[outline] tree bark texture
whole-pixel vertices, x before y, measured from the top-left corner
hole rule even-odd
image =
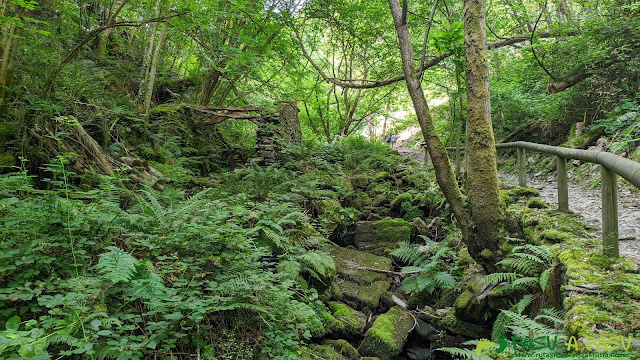
[[[499,191],[497,174],[495,140],[491,123],[489,88],[488,58],[485,17],[485,0],[465,0],[463,6],[466,80],[467,84],[467,108],[466,143],[469,159],[467,171],[468,175],[468,181],[467,185],[471,217],[474,228],[469,246],[470,254],[487,269],[498,260],[498,248],[499,240],[502,235],[504,219],[504,203]]]

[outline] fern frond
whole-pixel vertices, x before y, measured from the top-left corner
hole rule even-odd
[[[530,252],[534,254],[543,261],[548,262],[552,260],[551,252],[549,246],[539,245],[526,244],[522,246],[518,246],[514,247],[513,252],[523,252],[520,250],[525,250]]]
[[[156,274],[151,272],[146,272],[137,278],[132,280],[130,284],[130,288],[128,290],[129,294],[134,298],[142,299],[147,307],[151,308],[158,307],[162,307],[161,301],[165,298],[166,290],[162,278]]]
[[[461,359],[484,360],[488,360],[493,359],[486,355],[481,354],[480,356],[476,355],[475,351],[463,348],[449,347],[436,348],[437,351],[442,351],[450,355],[456,359]]]
[[[535,277],[523,277],[515,280],[511,283],[509,284],[509,288],[513,289],[514,290],[524,290],[530,287],[536,287],[536,289],[539,285],[539,278]]]
[[[117,348],[113,346],[103,346],[96,350],[94,354],[95,359],[98,360],[113,359],[117,359],[122,354],[120,349]]]
[[[309,272],[313,277],[322,282],[328,277],[332,277],[335,273],[336,270],[334,261],[327,253],[316,250],[311,250],[299,256],[300,260],[304,266],[304,270]]]
[[[438,272],[433,275],[434,282],[435,282],[437,286],[443,289],[447,289],[450,288],[455,285],[456,281],[454,277],[450,274],[446,272],[441,271],[443,272]]]
[[[136,267],[137,261],[134,257],[122,250],[114,246],[106,247],[109,251],[100,255],[97,267],[104,278],[114,283],[123,282],[128,282],[133,279],[137,272]]]
[[[498,264],[503,266],[509,270],[519,274],[531,276],[537,274],[541,268],[541,264],[524,259],[518,258],[508,258],[501,260]]]
[[[503,282],[511,282],[517,279],[518,275],[515,273],[506,273],[502,272],[504,273],[496,273],[488,274],[484,279],[484,283],[487,284],[499,284]]]
[[[539,282],[540,286],[543,291],[546,290],[548,284],[550,279],[551,273],[551,268],[549,268],[542,272],[541,276],[540,274]]]
[[[64,344],[73,347],[78,347],[81,345],[82,341],[79,339],[70,335],[61,334],[57,334],[57,333],[44,338],[46,338],[46,346],[54,345],[59,344]]]

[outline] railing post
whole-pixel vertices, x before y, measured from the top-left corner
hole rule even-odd
[[[568,188],[567,165],[567,159],[564,157],[556,156],[557,179],[558,193],[558,210],[563,212],[567,212],[569,208],[568,193]]]
[[[526,164],[525,149],[523,148],[518,147],[517,150],[518,176],[519,174],[519,186],[521,187],[525,187],[527,186],[526,175]]]
[[[602,220],[602,234],[604,254],[608,256],[615,257],[619,257],[618,236],[618,225],[617,202],[617,174],[614,172],[601,165]]]

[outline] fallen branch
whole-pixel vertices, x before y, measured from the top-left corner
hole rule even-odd
[[[381,273],[390,274],[399,276],[404,277],[404,274],[400,272],[391,271],[387,270],[377,269],[375,268],[358,266],[357,269],[358,270],[363,270]]]

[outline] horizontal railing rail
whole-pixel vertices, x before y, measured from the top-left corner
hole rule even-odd
[[[496,149],[516,149],[518,170],[519,186],[527,187],[526,172],[526,150],[533,151],[556,156],[556,164],[558,187],[558,211],[569,211],[568,192],[567,159],[579,160],[600,165],[601,173],[602,229],[603,250],[606,255],[614,257],[619,257],[617,198],[617,175],[621,176],[640,189],[640,163],[614,154],[600,151],[591,151],[567,148],[521,141],[496,144]],[[457,150],[453,147],[446,150]]]

